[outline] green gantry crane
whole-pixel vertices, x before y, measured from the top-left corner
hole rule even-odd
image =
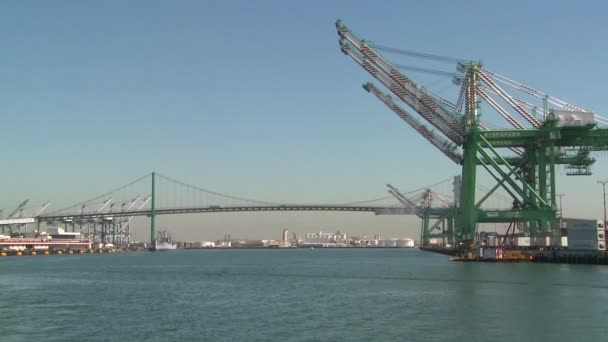
[[[454,222],[454,242],[465,248],[474,245],[478,223],[521,223],[525,234],[532,236],[558,234],[556,195],[556,165],[566,165],[567,175],[591,175],[590,166],[596,161],[590,156],[591,152],[608,150],[608,129],[597,128],[598,123],[608,125],[608,119],[485,69],[480,63],[375,45],[356,36],[339,19],[336,23],[341,50],[375,78],[428,123],[429,127],[402,107],[390,96],[371,83],[363,84],[364,89],[375,96],[451,160],[462,166],[460,193],[448,222]],[[409,69],[415,71],[431,71],[433,70],[396,65],[381,55],[380,51],[453,62],[457,64],[457,73],[444,73],[453,76],[460,89],[458,100],[454,103],[433,94],[402,73],[399,69]],[[514,128],[508,129],[490,129],[480,121],[482,102],[506,120]],[[499,188],[504,189],[513,200],[512,208],[490,210],[480,207]],[[480,199],[476,199],[477,170],[481,166],[496,182],[493,188]],[[542,103],[537,105],[509,94],[504,87],[516,90]],[[422,240],[428,241],[430,223],[426,222]],[[520,123],[515,117],[523,118],[527,124]]]

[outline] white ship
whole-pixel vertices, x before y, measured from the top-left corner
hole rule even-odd
[[[163,230],[158,233],[157,239],[154,241],[154,245],[149,249],[152,251],[175,250],[177,246],[177,244],[172,241],[166,230]]]

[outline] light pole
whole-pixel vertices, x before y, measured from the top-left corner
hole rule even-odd
[[[604,226],[605,228],[606,222],[606,192],[605,187],[608,182],[608,180],[603,180],[605,181],[597,181],[598,184],[602,184],[603,188],[603,204],[604,216],[603,220]]]
[[[562,224],[563,212],[562,201],[562,197],[566,196],[564,195],[566,194],[557,194],[555,195],[559,197],[559,230],[561,233]]]

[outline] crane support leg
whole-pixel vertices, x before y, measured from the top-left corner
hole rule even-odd
[[[462,173],[462,184],[460,204],[460,222],[457,223],[457,230],[458,242],[467,241],[473,241],[476,225],[476,219],[475,192],[476,182],[477,140],[478,132],[474,128],[465,138]]]

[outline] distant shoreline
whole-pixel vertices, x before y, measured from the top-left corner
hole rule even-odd
[[[390,250],[413,249],[419,249],[419,246],[411,247],[360,247],[356,246],[350,247],[340,247],[334,246],[324,247],[311,246],[311,247],[304,246],[302,247],[200,247],[180,248],[176,250],[227,250],[250,249],[258,249],[281,250],[298,250],[309,249],[313,247],[315,249],[385,249]]]

